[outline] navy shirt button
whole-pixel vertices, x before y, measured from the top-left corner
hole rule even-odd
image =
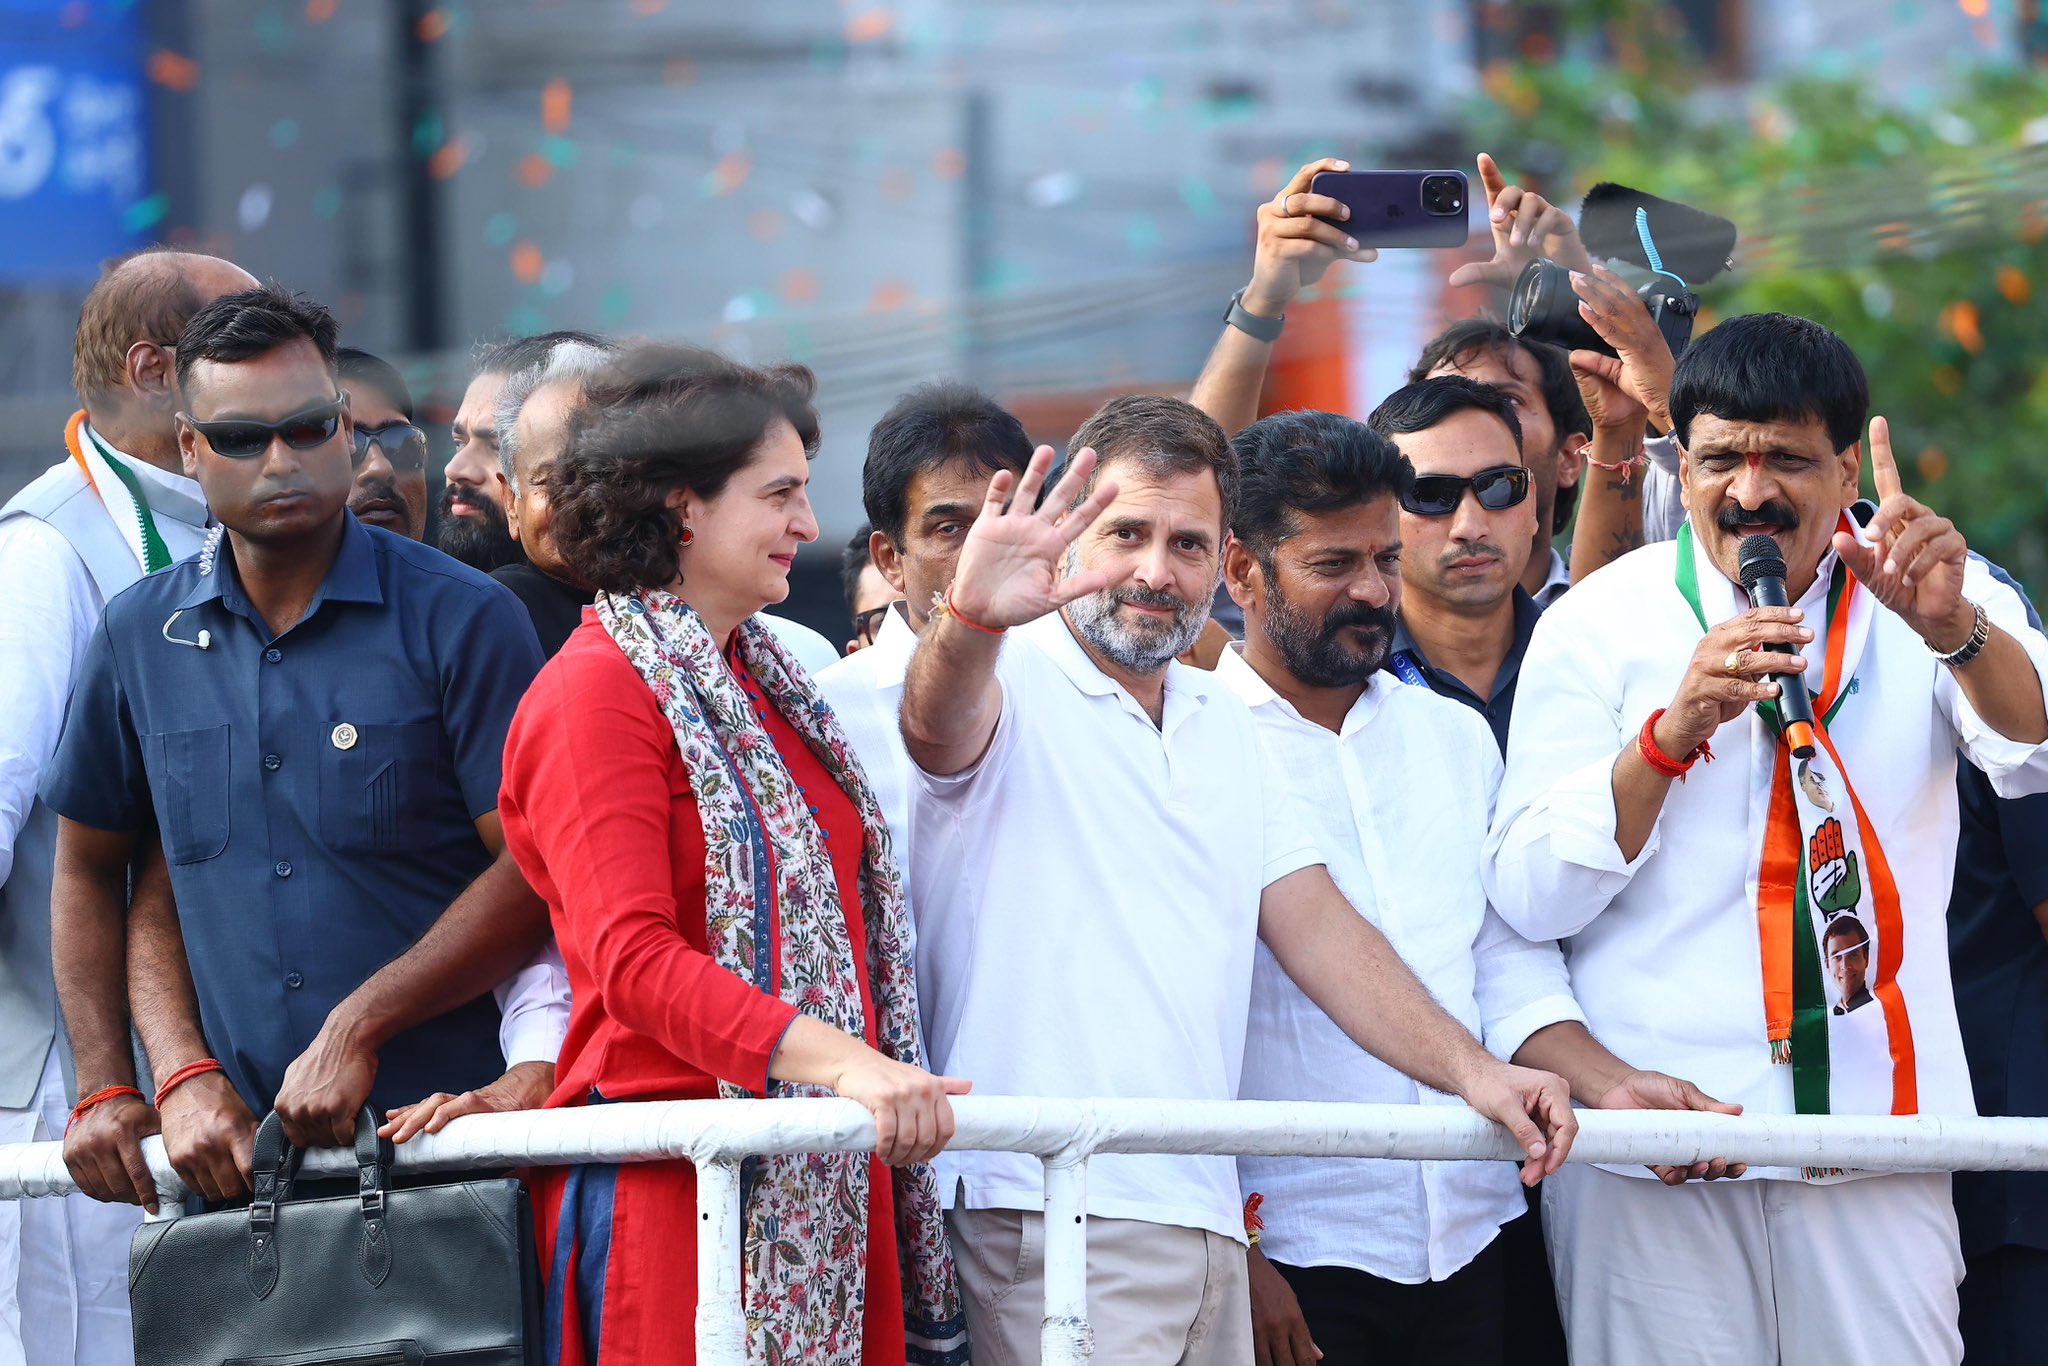
[[[282,762],[281,757],[273,753],[264,755],[262,762],[265,769],[271,772],[279,771]]]
[[[274,664],[281,662],[282,656],[282,651],[275,647],[267,648],[264,654],[264,658],[266,662]]]
[[[285,981],[287,986],[293,989],[300,989],[304,983],[303,975],[297,971],[292,971],[286,974]]]
[[[277,877],[284,878],[291,876],[293,870],[290,861],[279,860],[274,866],[274,871]]]

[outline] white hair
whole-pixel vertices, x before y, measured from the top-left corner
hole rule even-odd
[[[612,344],[595,345],[577,340],[563,340],[550,350],[546,357],[509,376],[501,387],[494,408],[501,472],[515,495],[520,490],[516,473],[517,418],[527,401],[544,386],[559,382],[585,383],[603,368],[617,352]]]

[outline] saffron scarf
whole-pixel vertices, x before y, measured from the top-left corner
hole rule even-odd
[[[144,573],[154,573],[172,563],[169,551],[157,527],[140,480],[87,426],[87,414],[81,409],[66,423],[65,438],[68,451],[111,516]]]
[[[720,965],[816,1019],[861,1039],[865,1029],[856,955],[867,956],[879,1050],[897,1061],[922,1068],[908,919],[886,823],[836,719],[801,668],[756,617],[738,628],[737,656],[858,809],[864,834],[861,888],[867,943],[852,945],[825,839],[773,742],[701,617],[670,592],[648,591],[630,596],[599,594],[598,618],[654,694],[675,733],[702,820],[706,847],[708,945]],[[743,1293],[751,1361],[858,1366],[865,1299],[869,1153],[776,1156],[749,1160],[743,1185]],[[967,1361],[964,1318],[933,1173],[924,1165],[897,1170],[893,1183],[909,1357],[914,1366],[954,1366]],[[825,1088],[773,1082],[768,1096],[829,1096]],[[721,1079],[720,1096],[745,1099],[755,1093]]]
[[[1823,684],[1815,703],[1815,753],[1801,781],[1776,702],[1756,704],[1775,740],[1770,769],[1768,813],[1758,872],[1758,919],[1767,1037],[1774,1061],[1793,1068],[1795,1108],[1800,1113],[1918,1113],[1917,1069],[1910,1016],[1896,977],[1906,951],[1898,889],[1877,833],[1858,797],[1829,726],[1859,688],[1855,675],[1879,603],[1837,559],[1828,593]],[[1698,551],[1689,522],[1677,534],[1676,585],[1704,631],[1709,628],[1699,594]],[[1856,525],[1844,514],[1839,529],[1855,535]]]

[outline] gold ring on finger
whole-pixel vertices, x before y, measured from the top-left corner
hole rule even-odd
[[[1739,677],[1742,671],[1743,650],[1736,650],[1729,653],[1724,662],[1724,672],[1731,677]]]

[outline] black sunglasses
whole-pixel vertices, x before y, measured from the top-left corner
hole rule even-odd
[[[895,601],[854,614],[852,619],[855,631],[855,638],[865,645],[872,645]]]
[[[379,447],[395,473],[402,474],[418,472],[425,467],[428,451],[427,438],[423,431],[409,422],[399,422],[377,427],[356,426],[353,430],[354,458],[358,464],[366,458],[373,443]]]
[[[1462,501],[1467,488],[1471,489],[1481,508],[1490,511],[1499,511],[1523,503],[1530,491],[1530,473],[1524,466],[1499,466],[1482,471],[1469,478],[1450,475],[1419,475],[1399,502],[1406,511],[1421,516],[1442,517],[1454,514]]]
[[[313,449],[334,438],[347,404],[345,392],[330,402],[271,423],[250,420],[198,421],[186,413],[177,414],[204,437],[216,455],[234,459],[254,458],[264,454],[274,440],[281,437],[287,446],[296,450]]]

